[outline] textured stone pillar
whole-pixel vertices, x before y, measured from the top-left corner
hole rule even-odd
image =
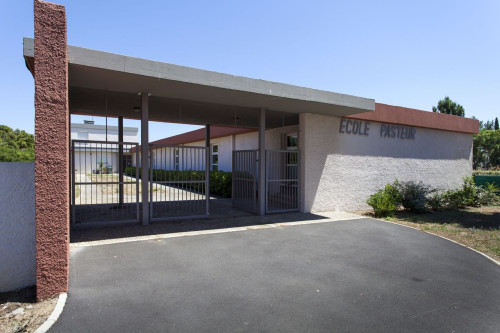
[[[40,300],[67,291],[68,285],[69,251],[69,147],[68,76],[66,22],[65,6],[34,0],[35,48],[34,52],[35,104],[35,187],[36,237],[36,273],[37,299]]]

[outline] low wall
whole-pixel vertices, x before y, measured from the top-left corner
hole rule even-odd
[[[443,190],[457,188],[462,184],[464,176],[472,176],[472,134],[424,128],[393,125],[372,121],[363,121],[308,114],[300,114],[299,148],[301,152],[302,211],[326,211],[333,210],[350,211],[370,209],[366,202],[369,197],[388,183],[392,183],[396,178],[401,181],[421,181],[434,188]]]
[[[35,206],[34,163],[0,162],[0,169],[0,263],[0,292],[9,291],[36,284],[35,252]]]

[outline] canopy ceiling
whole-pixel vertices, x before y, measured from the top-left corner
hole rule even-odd
[[[69,106],[71,114],[122,116],[126,118],[139,119],[141,102],[138,93],[145,92],[150,93],[149,120],[195,124],[207,124],[250,127],[258,127],[259,109],[266,108],[266,127],[270,128],[298,124],[298,114],[303,112],[333,116],[346,116],[375,110],[375,100],[331,92],[214,72],[109,53],[72,46],[68,46],[68,58]],[[34,67],[34,39],[24,37],[24,56],[28,67],[33,74]]]

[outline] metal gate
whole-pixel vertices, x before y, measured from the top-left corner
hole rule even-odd
[[[150,205],[150,217],[151,221],[160,220],[200,217],[209,215],[209,170],[207,166],[207,155],[209,151],[207,147],[149,144],[150,158],[150,187],[149,191]]]
[[[101,224],[105,225],[116,223],[139,222],[139,180],[135,176],[138,172],[137,167],[127,167],[125,174],[119,172],[120,159],[120,147],[124,156],[129,156],[134,148],[137,152],[138,143],[79,140],[71,140],[71,225],[78,225]]]
[[[232,197],[233,207],[253,213],[258,213],[257,194],[257,170],[258,150],[240,150],[238,151],[233,151],[232,160]]]
[[[299,208],[299,152],[286,150],[266,150],[266,213],[297,211]]]

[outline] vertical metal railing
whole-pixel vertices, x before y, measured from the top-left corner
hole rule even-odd
[[[299,161],[299,152],[286,150],[266,150],[266,213],[272,213],[294,211],[299,209]]]
[[[258,150],[239,150],[233,151],[232,158],[232,203],[234,207],[253,213],[257,213],[258,208],[257,201],[257,176],[258,178],[257,172]]]
[[[209,184],[209,177],[206,171],[207,147],[166,145],[150,144],[150,217],[151,221],[184,218],[189,218],[205,216],[209,214],[209,196],[207,195]]]
[[[139,221],[139,192],[138,187],[139,181],[136,175],[138,171],[137,167],[127,167],[125,174],[120,175],[119,168],[119,151],[122,150],[126,156],[138,148],[138,143],[80,140],[71,140],[71,222],[72,226],[81,225],[123,223]]]

